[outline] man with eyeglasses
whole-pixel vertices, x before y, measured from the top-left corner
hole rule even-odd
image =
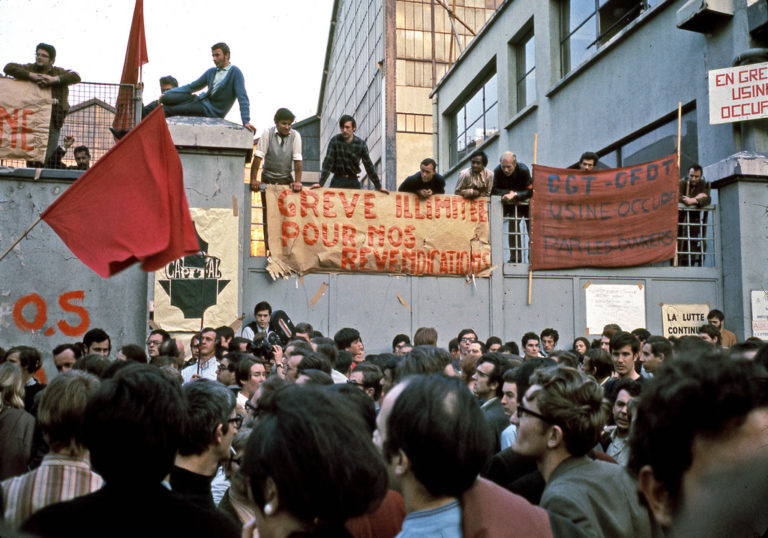
[[[19,80],[24,80],[32,82],[43,88],[51,88],[51,95],[53,100],[45,161],[49,161],[53,156],[58,146],[60,132],[69,111],[68,94],[68,86],[80,82],[80,77],[76,72],[59,67],[53,67],[56,57],[56,50],[54,46],[44,43],[39,43],[36,48],[35,63],[24,64],[9,63],[3,68],[6,74]],[[36,162],[27,162],[29,167],[43,167],[42,163]]]
[[[242,425],[243,415],[236,415],[234,393],[219,383],[205,379],[198,379],[182,385],[182,393],[186,401],[188,414],[187,423],[169,480],[172,490],[183,495],[192,504],[207,508],[215,508],[211,487],[211,483],[220,465],[226,462],[230,454],[232,439]]]
[[[169,333],[162,329],[156,329],[151,331],[146,343],[147,349],[147,354],[150,359],[159,356],[160,346],[171,338]]]
[[[659,535],[660,530],[646,507],[639,503],[637,482],[619,465],[590,459],[587,454],[597,443],[609,412],[609,403],[603,399],[603,391],[593,379],[575,369],[566,367],[554,367],[536,371],[513,420],[518,430],[513,448],[518,454],[533,457],[546,483],[540,506],[573,522],[585,535],[597,537],[648,536]]]
[[[469,360],[469,356],[471,352],[471,345],[477,342],[478,338],[476,332],[470,328],[465,328],[460,331],[457,338],[458,342],[459,355],[458,360],[454,360],[453,363],[454,370],[458,375],[462,372],[461,365]]]

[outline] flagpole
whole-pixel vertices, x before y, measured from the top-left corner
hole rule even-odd
[[[530,236],[531,236],[531,231],[529,228],[528,232],[529,236],[529,261],[528,284],[528,291],[527,304],[530,305],[532,304],[532,271],[530,268],[530,264],[531,250],[530,246],[532,243]],[[534,151],[533,164],[535,165],[537,161],[537,153],[538,133],[534,133]]]
[[[678,170],[681,162],[681,129],[682,109],[682,105],[680,101],[678,104],[677,147],[677,158]],[[673,261],[673,267],[678,267],[678,241],[675,244],[675,255]],[[690,195],[689,194],[689,183],[686,179],[686,196]]]
[[[36,220],[9,246],[0,256],[0,261],[5,258],[16,245],[42,220],[42,216],[38,216]]]

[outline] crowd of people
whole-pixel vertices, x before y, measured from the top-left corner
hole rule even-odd
[[[3,536],[191,535],[196,536],[391,536],[658,536],[694,527],[717,514],[717,528],[740,528],[761,536],[768,527],[761,510],[699,510],[700,503],[717,504],[712,485],[762,464],[768,442],[768,346],[754,337],[741,342],[723,326],[723,313],[713,309],[698,334],[669,340],[640,328],[629,332],[608,324],[599,339],[576,338],[571,346],[561,346],[556,328],[524,333],[519,343],[463,329],[442,348],[436,327],[421,327],[414,335],[396,334],[389,353],[367,354],[359,330],[343,327],[330,338],[261,302],[254,307],[254,320],[237,332],[231,327],[205,328],[191,338],[188,357],[182,341],[161,329],[150,330],[145,346],[131,343],[113,351],[110,335],[102,329],[89,329],[81,342],[61,343],[50,352],[57,374],[47,385],[38,379],[45,358],[37,348],[21,345],[0,351],[0,478]],[[746,480],[744,488],[727,495],[745,499],[766,493],[764,481]]]

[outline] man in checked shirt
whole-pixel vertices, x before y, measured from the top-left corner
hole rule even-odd
[[[323,162],[319,183],[314,184],[311,188],[323,187],[329,175],[333,172],[333,177],[330,184],[331,188],[361,189],[357,176],[360,171],[359,165],[361,160],[370,179],[378,191],[388,193],[386,189],[382,186],[369,155],[366,142],[353,134],[356,130],[356,123],[353,117],[349,115],[343,115],[339,121],[341,132],[330,140],[325,158]]]

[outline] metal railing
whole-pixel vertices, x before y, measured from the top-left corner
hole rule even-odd
[[[135,126],[141,118],[141,92],[136,86],[128,85],[87,82],[83,82],[69,86],[69,99],[70,108],[61,131],[58,144],[63,150],[68,136],[75,138],[60,162],[65,166],[75,166],[74,149],[82,145],[88,147],[91,158],[91,165],[108,151],[117,142],[110,130],[114,123],[116,114],[120,112],[121,124],[129,128]],[[24,168],[28,164],[22,160],[0,159],[0,166]],[[58,167],[51,163],[45,163],[53,167]],[[117,107],[119,101],[122,107]]]
[[[678,215],[677,267],[715,267],[714,252],[714,236],[715,206],[710,205],[703,208],[697,208],[680,205]]]
[[[715,211],[716,207],[712,205],[701,208],[694,208],[679,204],[677,258],[677,267],[715,267],[714,233]],[[505,243],[503,249],[504,263],[529,264],[529,235],[530,231],[529,208],[528,204],[506,205],[503,220]],[[654,266],[667,266],[675,264],[671,261],[654,264]]]

